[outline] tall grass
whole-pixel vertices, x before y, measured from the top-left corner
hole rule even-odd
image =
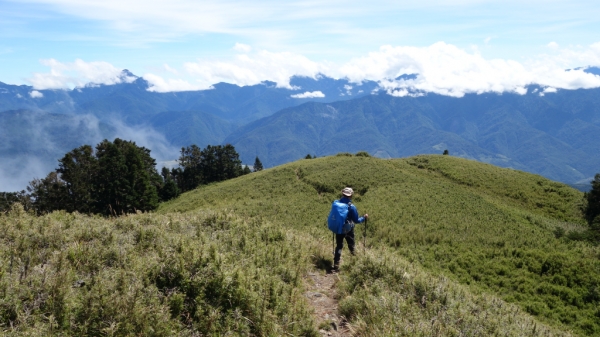
[[[417,264],[410,263],[385,249],[374,249],[359,258],[349,260],[342,270],[343,277],[340,308],[341,313],[352,320],[351,327],[356,336],[572,336],[570,332],[557,329],[541,323],[514,305],[508,304],[496,297],[460,285],[445,276],[433,274],[426,271]]]
[[[397,160],[383,160],[367,157],[338,156],[305,160],[200,188],[162,206],[158,214],[137,214],[111,219],[58,212],[36,218],[17,206],[0,218],[0,329],[4,335],[183,336],[318,336],[305,296],[306,274],[331,263],[331,238],[324,222],[331,202],[347,184],[357,192],[354,201],[361,213],[370,213],[367,251],[354,258],[345,255],[340,276],[340,308],[356,336],[490,336],[522,336],[599,335],[600,268],[598,248],[557,235],[556,227],[571,231],[584,228],[579,209],[582,193],[540,177],[446,156],[427,156]],[[365,228],[358,226],[359,241]]]
[[[317,336],[311,314],[302,292],[302,277],[311,266],[311,256],[316,247],[310,240],[263,221],[242,218],[230,212],[200,212],[164,215],[142,214],[127,216],[112,220],[58,212],[40,218],[23,213],[22,208],[16,207],[7,215],[0,216],[0,327],[5,335],[123,336],[127,335],[158,336],[254,335],[259,336]]]
[[[345,186],[352,186],[356,192],[354,202],[361,213],[369,212],[369,245],[390,249],[396,255],[463,284],[471,289],[497,295],[506,301],[517,304],[521,310],[555,326],[587,335],[600,335],[600,272],[599,249],[585,243],[570,241],[556,232],[565,231],[582,231],[586,226],[581,214],[582,193],[569,187],[538,176],[453,157],[440,155],[391,160],[363,157],[338,156],[304,160],[196,190],[162,206],[158,212],[185,211],[198,208],[234,210],[237,214],[269,220],[275,224],[299,230],[318,238],[328,238],[325,220],[332,200],[339,198],[339,191]],[[361,235],[364,229],[360,225],[357,230]]]
[[[41,217],[31,216],[16,206],[9,214],[0,216],[2,272],[0,276],[0,329],[5,336],[131,336],[318,336],[311,314],[311,310],[304,298],[306,274],[331,263],[329,240],[311,237],[298,230],[279,226],[264,220],[241,217],[230,211],[195,211],[184,214],[141,214],[109,219],[57,212]],[[355,336],[458,336],[462,335],[547,336],[569,335],[569,333],[551,328],[494,296],[476,293],[443,276],[426,271],[416,263],[411,263],[384,248],[372,250],[357,258],[345,257],[340,284],[340,312],[349,319],[349,327]]]

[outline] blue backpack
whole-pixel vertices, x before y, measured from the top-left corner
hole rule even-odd
[[[354,227],[354,222],[350,218],[350,213],[351,201],[348,204],[340,202],[339,200],[335,200],[332,204],[332,208],[328,217],[328,227],[333,233],[338,234],[346,234],[351,231]]]

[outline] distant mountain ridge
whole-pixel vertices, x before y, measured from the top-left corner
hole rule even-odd
[[[292,77],[289,84],[295,89],[279,88],[275,83],[266,81],[260,84],[245,86],[223,83],[213,84],[213,89],[192,91],[162,93],[150,91],[151,85],[146,80],[131,73],[124,69],[120,77],[129,79],[121,83],[109,85],[90,85],[69,90],[36,90],[30,86],[10,85],[0,82],[0,111],[23,109],[35,111],[40,110],[53,113],[72,114],[91,114],[102,120],[110,118],[118,118],[129,124],[142,124],[154,115],[166,111],[201,111],[210,113],[224,120],[235,123],[246,123],[272,114],[284,108],[301,104],[308,101],[330,102],[368,95],[379,86],[376,82],[366,81],[360,84],[354,84],[345,79],[334,79],[322,76],[315,79],[304,77]],[[295,98],[291,96],[320,90],[324,97]]]
[[[365,150],[379,157],[401,157],[426,153],[442,153],[446,148],[454,155],[540,174],[558,181],[574,182],[590,177],[600,169],[600,89],[576,90],[561,90],[556,93],[540,96],[532,86],[528,95],[506,94],[471,94],[458,98],[431,94],[420,97],[393,97],[386,95],[373,95],[349,101],[330,103],[307,103],[300,106],[285,109],[271,116],[246,125],[225,140],[237,148],[246,162],[258,155],[266,166],[274,166],[304,157],[307,153],[319,156],[329,155],[344,151],[353,152]]]
[[[144,79],[124,70],[121,75],[122,83],[110,85],[90,85],[70,90],[35,90],[32,86],[0,84],[0,138],[4,139],[0,158],[24,168],[32,157],[44,163],[44,170],[54,169],[58,157],[80,144],[93,144],[102,138],[116,137],[115,127],[122,125],[128,129],[154,133],[154,139],[164,139],[160,145],[171,161],[178,157],[175,149],[193,144],[203,147],[209,144],[232,143],[241,155],[244,163],[252,163],[257,155],[267,167],[303,158],[307,154],[322,156],[344,151],[351,152],[365,150],[378,157],[399,157],[425,153],[441,153],[447,148],[451,154],[535,173],[567,183],[584,182],[600,170],[599,152],[600,148],[600,89],[560,90],[544,93],[544,87],[529,85],[527,94],[469,94],[459,98],[423,93],[422,97],[394,97],[387,95],[377,82],[367,81],[357,84],[345,79],[293,77],[289,81],[293,89],[279,88],[272,81],[243,87],[226,83],[217,83],[209,90],[161,93],[150,91],[152,85]],[[43,137],[34,137],[29,130],[42,130],[44,135],[52,135],[51,141],[44,143]],[[87,132],[73,128],[75,121],[89,121]],[[600,75],[600,68],[588,67],[585,72]],[[0,178],[6,177],[7,169],[0,163]],[[399,76],[404,79],[416,78],[417,73]],[[118,137],[137,138],[124,133],[122,127]],[[48,144],[52,145],[50,150],[43,150]]]

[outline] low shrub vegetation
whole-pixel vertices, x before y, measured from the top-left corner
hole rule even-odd
[[[345,186],[352,186],[356,192],[354,202],[361,213],[370,213],[367,240],[369,246],[389,249],[393,253],[434,273],[439,273],[471,289],[495,295],[548,324],[580,334],[591,335],[600,334],[599,308],[600,250],[586,242],[569,240],[570,236],[585,232],[588,227],[581,211],[584,204],[583,193],[562,184],[534,175],[450,156],[432,155],[392,160],[338,155],[289,164],[193,191],[172,202],[163,203],[158,212],[177,212],[200,208],[212,209],[229,208],[247,216],[257,216],[283,226],[297,229],[316,237],[329,237],[325,222],[332,200],[339,198],[339,191]],[[360,224],[356,229],[359,235],[364,235],[364,227]]]
[[[125,336],[130,335],[166,336],[243,335],[278,336],[289,334],[299,336],[317,336],[310,311],[302,294],[302,278],[311,264],[311,252],[315,250],[312,241],[268,223],[239,217],[229,212],[200,212],[164,215],[141,214],[109,219],[57,212],[39,217],[26,214],[18,204],[7,214],[0,217],[0,294],[0,327],[5,335],[60,335],[64,336],[103,335]]]
[[[349,260],[343,268],[342,297],[340,308],[342,314],[351,319],[353,332],[361,336],[570,336],[571,333],[542,324],[515,305],[508,304],[496,297],[462,286],[442,275],[437,275],[424,271],[419,265],[410,263],[385,249],[374,249],[359,258]]]
[[[355,191],[354,202],[361,214],[370,213],[368,227],[357,226],[358,256],[344,255],[338,288],[340,311],[347,318],[350,331],[357,336],[548,336],[599,335],[600,271],[599,248],[586,242],[569,240],[569,235],[585,232],[588,227],[582,213],[583,193],[541,177],[448,156],[424,156],[395,160],[343,155],[301,161],[202,186],[160,206],[158,212],[106,218],[59,211],[41,216],[26,213],[18,203],[0,217],[0,330],[7,336],[44,335],[76,336],[87,335],[217,336],[222,335],[259,336],[319,336],[310,305],[304,296],[308,273],[322,272],[331,262],[331,236],[325,221],[331,204],[344,186],[351,186]]]

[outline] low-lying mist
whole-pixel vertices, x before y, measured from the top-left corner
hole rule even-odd
[[[157,170],[162,167],[161,163],[175,160],[178,156],[178,148],[170,145],[164,136],[149,126],[129,126],[118,120],[101,121],[91,115],[66,115],[23,110],[4,112],[0,113],[0,191],[7,192],[23,191],[34,178],[43,178],[50,172],[58,167],[58,160],[71,150],[85,144],[95,146],[104,139],[113,140],[117,138],[133,141],[139,146],[143,146],[151,150],[151,155],[157,162]]]

